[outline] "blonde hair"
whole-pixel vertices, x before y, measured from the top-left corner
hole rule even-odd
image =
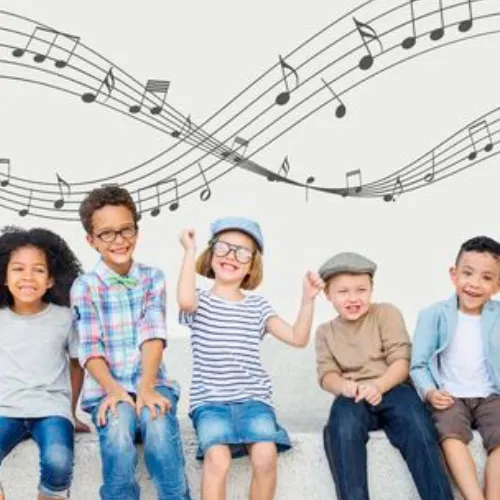
[[[251,264],[249,272],[242,281],[239,287],[244,290],[254,290],[259,286],[263,278],[263,260],[260,250],[256,249]],[[214,280],[215,276],[211,265],[213,254],[211,244],[200,254],[196,261],[196,272],[201,275]]]

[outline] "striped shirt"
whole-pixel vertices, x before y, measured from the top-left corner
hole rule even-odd
[[[192,378],[190,392],[190,412],[200,405],[211,403],[225,403],[257,400],[272,405],[272,388],[269,376],[262,366],[260,356],[260,343],[266,332],[267,319],[276,314],[267,300],[258,295],[248,295],[241,301],[229,301],[218,297],[205,290],[197,290],[198,302],[197,310],[192,313],[181,313],[179,322],[191,328],[191,343],[193,358]]]
[[[79,335],[79,359],[83,368],[90,359],[98,357],[104,358],[114,379],[129,393],[136,393],[138,383],[142,373],[141,362],[141,347],[144,341],[160,338],[166,342],[166,290],[164,276],[160,270],[137,263],[133,263],[128,276],[137,279],[136,285],[129,288],[125,284],[113,282],[119,276],[100,260],[94,270],[77,278],[72,286],[71,299],[74,322]],[[103,389],[87,371],[85,378],[81,405],[83,409],[89,411],[106,395]],[[158,374],[157,385],[167,385],[166,369],[162,363]]]

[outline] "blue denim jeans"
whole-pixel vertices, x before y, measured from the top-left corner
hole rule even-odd
[[[332,406],[328,422],[324,430],[324,445],[339,500],[369,500],[367,476],[367,457],[366,444],[369,439],[369,431],[383,429],[392,445],[399,449],[409,468],[422,500],[453,500],[451,488],[442,460],[434,427],[428,411],[419,398],[413,387],[408,384],[401,384],[384,394],[379,405],[373,406],[363,401],[356,404],[353,399],[340,396],[336,398]]]
[[[97,426],[96,418],[99,406],[93,407],[92,418],[99,434],[103,482],[100,490],[101,500],[140,500],[140,491],[136,476],[137,457],[136,442],[140,440],[144,443],[145,464],[157,491],[159,500],[190,500],[190,495],[185,470],[185,461],[183,453],[179,425],[176,415],[177,394],[168,387],[156,387],[157,391],[170,400],[172,409],[164,415],[153,419],[149,408],[143,408],[139,419],[134,408],[127,403],[118,403],[117,408],[117,417],[108,411],[105,425],[101,427]]]
[[[72,479],[74,448],[74,429],[72,424],[67,418],[54,416],[55,417],[31,418],[26,419],[20,418],[0,417],[0,462],[22,441],[30,437],[37,443],[40,451],[40,468],[41,474],[39,486],[39,493],[47,497],[60,498],[67,498],[68,492]]]

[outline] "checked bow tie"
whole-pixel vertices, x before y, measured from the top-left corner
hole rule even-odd
[[[119,284],[123,285],[128,288],[132,288],[136,286],[137,284],[137,279],[133,277],[113,275],[109,279],[109,283],[113,285]]]

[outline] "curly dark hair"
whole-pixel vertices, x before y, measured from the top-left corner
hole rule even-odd
[[[54,281],[54,285],[48,289],[42,298],[43,302],[70,307],[70,289],[75,279],[83,272],[81,264],[64,239],[50,230],[39,228],[33,228],[28,230],[12,226],[3,227],[0,237],[0,307],[5,307],[13,305],[14,300],[12,295],[5,283],[7,278],[7,268],[12,252],[24,247],[33,247],[43,251],[46,257],[49,275]]]
[[[80,219],[85,230],[89,234],[93,232],[92,217],[95,211],[109,205],[116,206],[124,206],[130,210],[132,214],[134,222],[137,226],[140,216],[132,197],[127,190],[118,186],[111,185],[92,190],[84,199],[81,203],[79,209]]]
[[[470,239],[466,241],[462,244],[455,260],[455,263],[457,266],[461,257],[464,252],[477,252],[482,253],[486,252],[496,259],[500,261],[500,243],[493,239],[489,237],[485,236],[478,236]]]

